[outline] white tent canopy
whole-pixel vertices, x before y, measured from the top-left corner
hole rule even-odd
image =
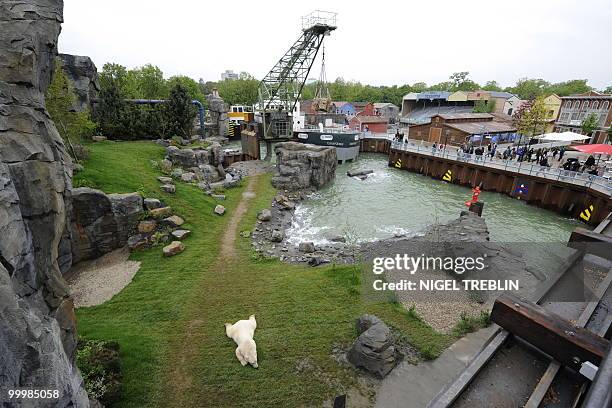
[[[589,139],[591,137],[568,131],[567,131],[560,133],[548,133],[535,137],[542,141],[547,141],[568,142],[579,141]]]

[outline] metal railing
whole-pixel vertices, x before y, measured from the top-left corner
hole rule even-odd
[[[337,13],[320,10],[316,10],[306,15],[301,17],[302,25],[302,29],[306,30],[316,25],[323,25],[335,27],[336,25]]]
[[[492,158],[487,155],[479,155],[464,153],[461,149],[451,148],[438,149],[437,147],[411,142],[392,142],[392,148],[398,150],[415,152],[431,156],[444,158],[461,162],[472,163],[480,166],[504,170],[513,172],[517,174],[527,175],[564,182],[593,189],[608,195],[612,195],[612,177],[605,177],[579,172],[565,170],[561,168],[553,168],[540,165],[536,163],[524,162],[520,162],[510,159],[506,159]]]

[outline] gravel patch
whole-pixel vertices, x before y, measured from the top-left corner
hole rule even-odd
[[[129,251],[126,247],[110,252],[95,260],[81,262],[73,267],[68,273],[66,277],[74,302],[76,308],[100,305],[109,300],[130,283],[140,267],[141,262],[129,261]]]

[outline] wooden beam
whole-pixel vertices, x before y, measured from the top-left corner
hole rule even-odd
[[[582,362],[589,361],[597,365],[604,357],[609,346],[609,341],[581,327],[577,327],[559,316],[533,303],[519,298],[511,294],[503,294],[495,300],[491,316],[492,321],[548,354],[561,364],[578,371]]]
[[[605,259],[612,260],[612,237],[591,231],[581,227],[578,227],[573,230],[567,246],[575,249],[601,257]]]

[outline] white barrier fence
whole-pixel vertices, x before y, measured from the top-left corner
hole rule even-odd
[[[593,175],[586,173],[565,170],[561,168],[554,168],[542,166],[536,163],[523,162],[519,162],[515,160],[507,159],[492,158],[486,155],[465,154],[461,149],[451,148],[438,149],[431,146],[408,142],[392,142],[392,148],[398,150],[415,152],[431,156],[446,158],[460,162],[466,162],[485,167],[500,169],[513,172],[517,174],[529,175],[547,179],[561,181],[593,189],[608,195],[612,195],[612,178]]]

